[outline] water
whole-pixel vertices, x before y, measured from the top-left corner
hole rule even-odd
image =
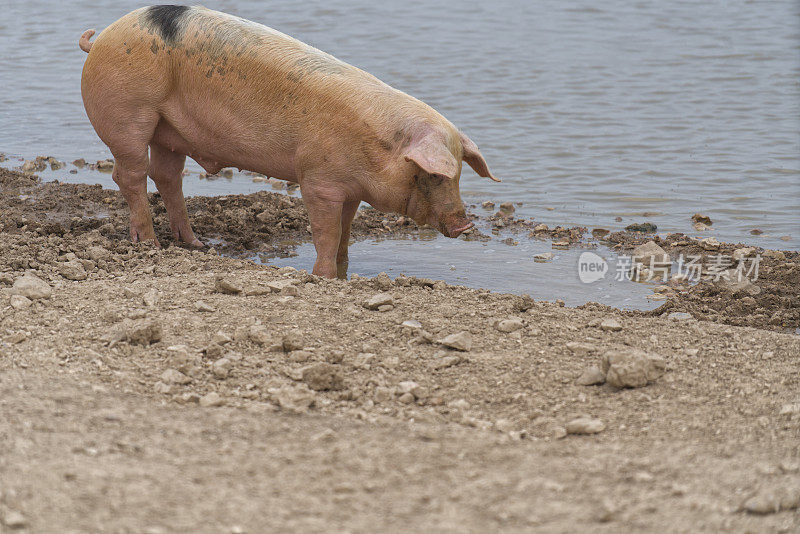
[[[690,215],[700,211],[714,219],[712,235],[723,241],[745,242],[773,248],[800,250],[800,1],[784,0],[769,3],[737,1],[698,2],[562,1],[525,2],[518,0],[441,2],[425,1],[386,2],[332,0],[303,2],[207,1],[205,5],[267,24],[360,67],[434,106],[477,142],[502,184],[494,184],[465,169],[461,191],[468,204],[488,199],[523,201],[517,214],[547,223],[619,229],[632,222],[653,221],[662,230],[692,233]],[[0,152],[21,157],[49,154],[68,161],[80,156],[92,160],[110,157],[85,117],[79,91],[80,70],[86,55],[76,47],[83,29],[100,29],[141,4],[118,0],[30,2],[4,0],[0,31],[0,74],[4,90],[0,96]],[[461,274],[498,288],[508,279],[522,283],[528,275],[521,264],[507,264],[501,273],[494,264],[502,255],[497,248],[485,266]],[[227,194],[264,188],[243,176],[212,182],[189,176],[185,187],[188,194]],[[397,267],[409,272],[417,268],[420,254],[405,254],[402,242],[357,245],[394,254]],[[458,242],[445,245],[449,261],[465,263],[473,259],[473,250]],[[108,175],[84,172],[72,176],[61,170],[59,178],[111,184]],[[521,261],[527,251],[512,246],[508,252]],[[766,235],[750,236],[752,228],[762,229]]]

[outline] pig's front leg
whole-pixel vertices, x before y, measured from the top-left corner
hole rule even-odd
[[[346,279],[347,275],[349,257],[348,253],[351,225],[358,208],[360,201],[348,201],[343,204],[341,219],[341,232],[336,259],[337,269],[337,275],[339,278]]]
[[[342,215],[344,202],[329,199],[306,187],[301,184],[301,192],[308,212],[313,241],[317,255],[312,274],[333,279],[337,276],[337,257],[342,231]]]

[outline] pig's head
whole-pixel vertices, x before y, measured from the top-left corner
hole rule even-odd
[[[430,132],[412,140],[405,150],[403,155],[408,164],[405,173],[407,192],[407,201],[404,214],[412,218],[419,224],[428,224],[436,228],[445,236],[455,238],[474,225],[467,217],[460,195],[459,186],[462,160],[467,162],[479,176],[486,177],[499,182],[491,173],[486,162],[474,142],[462,133],[456,132],[452,137],[437,132]]]

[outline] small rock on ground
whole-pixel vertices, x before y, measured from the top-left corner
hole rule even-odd
[[[336,366],[328,363],[318,363],[302,369],[302,380],[307,384],[310,389],[317,391],[336,390],[340,390],[344,388],[344,380],[342,375]]]
[[[219,293],[237,295],[243,291],[242,287],[235,283],[221,276],[216,276],[215,281],[214,290]]]
[[[606,380],[606,376],[601,369],[595,366],[590,366],[584,370],[580,376],[576,381],[576,384],[584,386],[597,385],[603,384]]]
[[[446,336],[439,341],[443,345],[456,350],[465,351],[471,350],[472,344],[471,334],[467,331],[462,331]]]
[[[217,392],[211,392],[207,394],[200,397],[199,402],[200,406],[207,407],[215,407],[224,406],[225,402]]]
[[[606,382],[613,387],[622,388],[631,388],[642,387],[658,379],[664,373],[666,366],[665,361],[658,355],[650,354],[638,349],[627,348],[623,349],[614,349],[607,351],[603,354],[602,369],[606,376]]]
[[[26,297],[32,300],[41,299],[49,299],[52,295],[52,289],[47,283],[36,276],[31,274],[26,274],[14,281],[11,293]]]
[[[391,294],[387,293],[378,293],[364,301],[363,306],[368,309],[373,310],[378,310],[381,306],[390,305],[394,306],[393,298]]]
[[[595,434],[601,432],[605,429],[605,425],[601,420],[594,418],[583,417],[570,420],[565,427],[567,434]]]
[[[621,331],[623,327],[615,318],[606,318],[601,321],[599,326],[601,330],[608,331]]]

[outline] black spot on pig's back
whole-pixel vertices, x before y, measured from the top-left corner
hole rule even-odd
[[[186,14],[191,9],[189,6],[177,5],[158,5],[147,8],[144,17],[148,26],[155,30],[168,45],[173,45],[182,38]]]

